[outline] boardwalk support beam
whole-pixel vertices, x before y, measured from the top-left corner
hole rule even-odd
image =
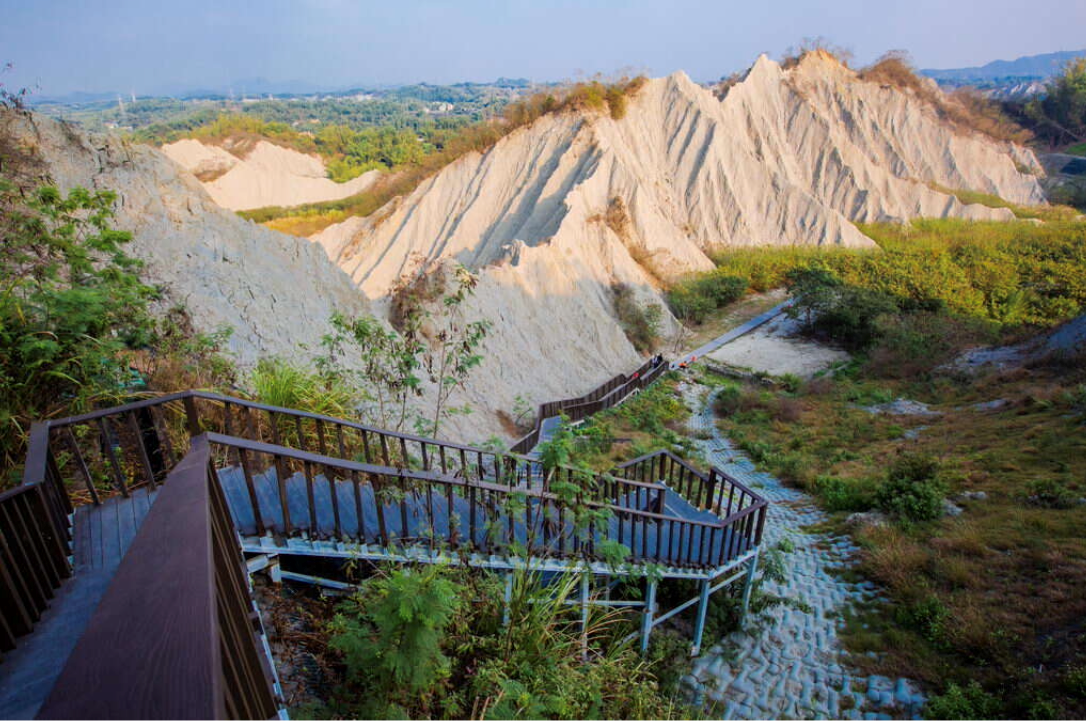
[[[700,589],[700,594],[694,633],[693,643],[691,652],[691,656],[697,656],[700,652],[706,619],[710,595],[712,591],[710,579],[706,578],[701,582]]]
[[[742,598],[742,611],[740,619],[741,628],[745,623],[749,609],[752,592],[758,565],[759,551],[757,547],[750,560]]]
[[[642,618],[641,639],[641,649],[642,653],[647,652],[649,644],[649,640],[653,624],[653,616],[656,605],[657,580],[650,580],[647,585],[646,600]]]

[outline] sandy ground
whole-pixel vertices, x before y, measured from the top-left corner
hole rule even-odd
[[[783,315],[765,325],[709,354],[707,359],[774,375],[792,374],[808,379],[819,371],[839,362],[849,360],[849,354],[797,336],[799,323]]]

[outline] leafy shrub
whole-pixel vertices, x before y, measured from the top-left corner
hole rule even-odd
[[[683,281],[675,285],[668,293],[668,302],[674,314],[683,320],[700,324],[715,310],[722,308],[743,297],[749,286],[747,279],[723,273],[719,271],[713,271]]]
[[[0,177],[0,276],[5,280],[0,296],[0,465],[9,469],[19,462],[30,421],[56,412],[58,405],[77,413],[95,400],[122,396],[131,379],[129,367],[133,350],[146,346],[153,338],[154,325],[147,306],[158,292],[139,280],[140,263],[123,250],[131,235],[111,228],[115,193],[74,188],[66,196],[53,187],[24,188]]]
[[[976,681],[972,681],[965,688],[951,682],[944,694],[931,697],[924,708],[924,714],[929,720],[970,720],[993,719],[999,716],[1002,706],[998,698],[986,692]]]
[[[343,655],[347,682],[337,690],[333,708],[346,718],[492,718],[633,719],[669,717],[673,712],[647,663],[633,648],[616,646],[609,631],[617,620],[596,606],[591,610],[586,636],[582,636],[579,609],[566,603],[576,592],[580,579],[573,573],[544,585],[537,574],[514,572],[510,604],[504,607],[501,577],[483,572],[435,566],[395,570],[366,584],[342,606],[330,627],[332,647]]]
[[[830,511],[859,512],[870,510],[874,504],[873,485],[862,480],[846,479],[834,476],[823,475],[816,478],[813,491],[819,498],[824,508]]]
[[[1029,502],[1037,506],[1053,509],[1068,509],[1077,505],[1078,496],[1068,487],[1066,483],[1057,479],[1048,478],[1032,480],[1028,485],[1027,490]]]
[[[618,284],[612,288],[615,313],[627,337],[638,351],[645,352],[654,350],[659,337],[659,327],[662,311],[660,306],[652,303],[643,305],[638,303],[631,287],[625,284]]]
[[[1086,305],[1086,238],[1082,224],[1058,209],[1012,209],[1021,215],[1045,216],[1046,224],[968,221],[957,219],[917,219],[908,224],[886,223],[861,225],[860,229],[878,244],[882,252],[846,249],[765,248],[728,250],[713,256],[720,272],[749,278],[755,291],[784,286],[790,271],[814,267],[827,270],[842,283],[878,291],[914,305],[905,310],[922,310],[934,300],[942,303],[949,314],[1003,323],[1052,324],[1068,319]]]
[[[742,392],[741,388],[738,384],[730,383],[720,388],[713,401],[713,408],[716,415],[721,418],[730,416],[739,410],[742,396]]]
[[[886,480],[876,492],[876,504],[882,510],[908,521],[927,521],[939,518],[942,514],[943,499],[947,492],[946,485],[938,478],[939,464],[933,457],[915,453],[906,453],[899,456],[890,467]]]
[[[1086,700],[1086,666],[1072,666],[1064,672],[1062,680],[1062,686],[1069,694],[1080,699]]]
[[[804,268],[793,271],[789,276],[789,288],[796,302],[788,311],[792,316],[803,318],[806,326],[811,330],[855,350],[868,349],[879,337],[879,323],[885,316],[898,313],[900,309],[898,302],[887,294],[880,291],[844,284],[835,274],[823,268]]]
[[[921,600],[908,605],[899,606],[895,614],[897,622],[920,633],[924,638],[931,642],[940,643],[944,640],[945,626],[950,616],[950,612],[942,602],[934,595],[929,595]]]
[[[441,649],[443,633],[461,606],[465,589],[443,575],[441,567],[433,565],[410,573],[401,571],[372,581],[345,605],[345,613],[338,614],[333,621],[330,646],[342,653],[349,677],[378,691],[385,707],[374,710],[378,717],[386,717],[392,705],[404,710],[410,706],[412,697],[434,687],[450,674],[450,662]]]

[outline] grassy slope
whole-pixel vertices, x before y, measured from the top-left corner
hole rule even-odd
[[[981,679],[994,706],[974,714],[1042,717],[1086,713],[1086,652],[1082,620],[1086,611],[1086,505],[1073,502],[1086,494],[1086,364],[1043,365],[972,379],[934,370],[937,358],[945,359],[970,341],[953,333],[969,327],[977,339],[1015,339],[1076,314],[1086,307],[1086,224],[1052,219],[1042,225],[924,221],[907,226],[875,225],[863,227],[885,253],[775,249],[732,252],[717,258],[722,268],[751,277],[757,289],[782,283],[791,268],[818,262],[849,282],[910,298],[942,300],[950,312],[941,342],[916,349],[918,360],[878,351],[835,378],[818,379],[793,392],[744,389],[736,412],[719,420],[724,430],[745,446],[760,465],[814,495],[842,527],[848,513],[871,509],[887,469],[904,449],[938,457],[951,492],[985,491],[986,501],[962,501],[963,515],[922,523],[893,523],[888,527],[851,530],[866,548],[861,571],[887,586],[893,603],[856,621],[848,641],[855,652],[879,652],[877,660],[860,654],[856,660],[876,671],[926,680],[936,690]],[[925,400],[942,413],[936,417],[875,416],[858,407],[899,397]],[[1047,508],[1029,500],[1040,484],[1055,484],[1070,500],[1066,508]],[[978,410],[972,404],[1005,399],[1000,409]],[[1066,219],[1062,210],[1048,217]]]
[[[882,655],[876,662],[863,655],[857,659],[874,671],[922,679],[937,689],[948,683],[979,679],[1002,696],[1007,714],[1028,714],[1040,702],[1054,702],[1063,712],[1086,713],[1086,699],[1069,694],[1064,681],[1086,658],[1081,632],[1086,606],[1086,556],[1086,504],[1051,510],[1027,501],[1037,481],[1056,480],[1074,497],[1086,495],[1085,369],[1060,367],[1021,370],[971,381],[940,380],[926,383],[892,380],[868,382],[817,380],[797,392],[747,392],[744,409],[719,421],[726,433],[743,442],[767,468],[819,498],[841,522],[850,511],[867,509],[873,502],[871,495],[895,457],[905,449],[938,457],[952,492],[985,491],[987,500],[962,502],[964,514],[931,522],[865,528],[856,535],[866,550],[861,570],[888,587],[893,603],[853,628],[850,647],[857,652],[876,651]],[[942,413],[939,417],[875,416],[857,406],[900,396],[932,402]],[[821,493],[825,476],[845,481],[848,495]],[[971,404],[998,399],[1009,401],[1000,411],[970,409]],[[906,429],[919,430],[915,440],[905,437]]]

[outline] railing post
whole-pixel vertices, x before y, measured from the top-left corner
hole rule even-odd
[[[742,598],[742,610],[740,620],[740,628],[744,627],[748,613],[758,564],[759,553],[759,549],[756,547],[751,559],[749,565]]]
[[[196,406],[195,399],[192,395],[186,395],[183,399],[183,404],[186,416],[187,428],[191,437],[195,437],[201,434],[199,414]]]

